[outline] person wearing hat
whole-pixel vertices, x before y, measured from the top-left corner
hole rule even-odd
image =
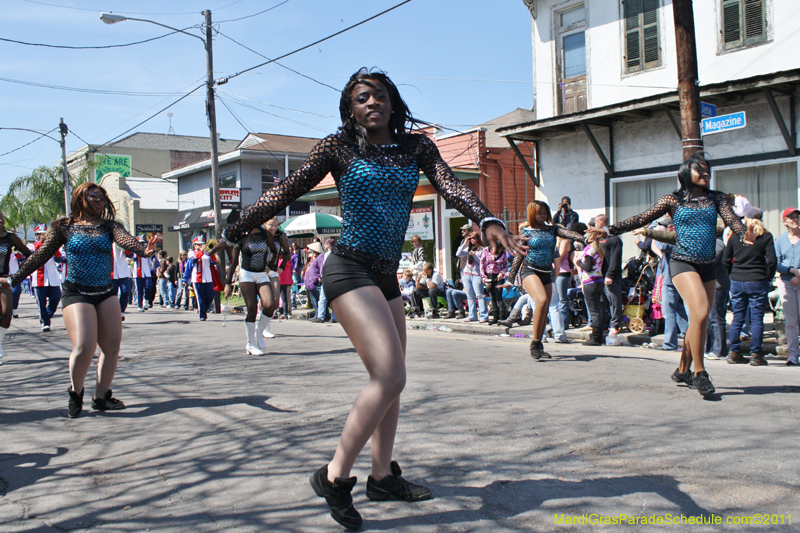
[[[678,172],[679,189],[662,197],[648,210],[613,225],[589,230],[590,238],[597,239],[609,235],[618,235],[643,227],[668,213],[673,220],[677,233],[676,244],[671,256],[669,265],[672,282],[686,304],[689,320],[683,351],[678,367],[672,376],[673,381],[686,384],[694,388],[704,397],[716,392],[704,364],[704,359],[709,311],[712,304],[716,288],[716,232],[717,218],[721,216],[725,223],[749,246],[756,238],[755,233],[741,222],[732,209],[728,195],[709,189],[710,166],[701,153],[697,152],[683,162]],[[694,363],[694,373],[690,370]]]
[[[205,240],[203,236],[199,235],[192,240],[193,250],[188,253],[188,258],[184,274],[184,283],[193,283],[197,302],[200,321],[206,321],[209,307],[213,303],[215,295],[214,286],[214,281],[212,269],[216,269],[216,261],[209,253],[205,251]]]
[[[745,245],[739,235],[732,235],[727,244],[722,261],[731,276],[730,299],[733,316],[729,331],[729,349],[728,362],[732,364],[744,364],[748,362],[741,354],[741,330],[748,314],[751,338],[750,347],[750,366],[765,366],[769,364],[761,353],[763,337],[763,317],[769,304],[768,300],[769,286],[775,275],[777,264],[775,246],[772,234],[765,229],[762,221],[758,218],[762,214],[760,209],[752,206],[745,211],[744,224],[754,232],[757,237],[751,245]]]
[[[57,250],[51,258],[31,275],[31,282],[39,310],[40,324],[43,332],[50,332],[51,319],[57,310],[61,297],[61,280],[56,264],[64,261],[61,253]],[[34,229],[37,240],[27,246],[33,252],[37,250],[43,245],[48,229],[47,224],[37,224]]]
[[[10,275],[9,266],[13,253],[12,248],[15,248],[26,257],[31,256],[31,252],[17,235],[6,231],[4,214],[0,211],[0,277],[4,277]],[[2,364],[3,353],[2,346],[2,341],[10,326],[13,310],[13,295],[11,287],[8,287],[0,289],[0,364]]]
[[[105,190],[95,183],[87,182],[74,188],[69,208],[70,216],[57,220],[48,233],[42,246],[22,264],[19,271],[7,278],[0,277],[0,288],[15,286],[47,262],[63,244],[69,269],[62,287],[62,314],[72,346],[69,362],[70,384],[68,391],[68,416],[75,419],[82,413],[85,380],[98,346],[102,350],[97,362],[95,390],[91,403],[93,410],[108,411],[125,409],[124,403],[114,397],[111,388],[117,366],[122,333],[121,315],[112,282],[113,257],[111,243],[116,243],[125,249],[143,256],[153,255],[155,248],[155,236],[146,246],[131,236],[116,219],[116,211]]]
[[[134,254],[133,259],[134,275],[138,308],[138,312],[143,312],[152,307],[150,299],[150,294],[153,287],[152,274],[151,257],[147,257]],[[136,240],[140,243],[144,243],[145,239],[144,235],[138,235]]]
[[[318,303],[316,316],[310,320],[313,322],[322,323],[328,321],[328,315],[333,322],[337,322],[335,315],[332,311],[329,313],[328,301],[325,292],[324,286],[320,284]],[[322,271],[324,276],[324,268],[325,262],[331,253],[332,248],[335,243],[335,238],[330,238],[325,240],[324,246],[325,252],[323,255],[322,264]]]
[[[341,129],[321,140],[297,170],[263,195],[248,213],[224,231],[224,247],[230,247],[254,227],[273,217],[318,184],[330,171],[336,183],[342,206],[342,233],[326,263],[323,278],[327,299],[362,360],[371,379],[356,399],[332,460],[315,471],[310,482],[315,493],[326,500],[332,517],[341,525],[356,529],[363,523],[353,504],[351,492],[358,479],[349,474],[364,446],[371,440],[372,469],[366,485],[366,497],[381,501],[397,499],[413,502],[431,498],[431,490],[407,481],[392,456],[400,411],[400,397],[406,382],[406,330],[404,308],[396,275],[414,196],[422,170],[434,188],[457,210],[480,225],[489,243],[501,242],[510,252],[524,251],[523,246],[450,169],[432,139],[409,130],[415,121],[394,84],[380,70],[361,69],[351,77],[342,91],[339,105]]]
[[[229,298],[232,291],[233,279],[238,264],[239,268],[239,287],[247,309],[244,324],[247,338],[246,353],[259,356],[264,354],[265,345],[262,333],[266,325],[267,316],[263,314],[256,325],[259,298],[263,308],[267,308],[267,301],[270,296],[270,278],[267,272],[269,256],[276,252],[272,234],[261,225],[252,229],[248,235],[237,244],[233,251],[233,256],[227,268],[226,283],[224,291],[225,299]]]
[[[305,287],[307,292],[308,298],[314,310],[314,319],[318,312],[318,303],[322,278],[322,270],[325,250],[319,242],[313,242],[306,247],[310,253],[309,262],[304,278]]]
[[[775,239],[775,248],[777,264],[777,271],[780,275],[778,286],[784,314],[788,356],[786,365],[792,367],[800,367],[800,222],[800,210],[795,207],[784,209],[781,220],[788,231]]]

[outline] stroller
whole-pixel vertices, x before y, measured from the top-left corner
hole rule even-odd
[[[582,291],[579,287],[568,289],[569,321],[570,328],[580,328],[588,323],[588,313],[586,308],[585,299]]]
[[[622,289],[624,303],[623,308],[623,320],[627,322],[628,326],[632,333],[641,334],[650,324],[651,295],[655,282],[655,267],[653,263],[641,257],[634,257],[623,266],[623,274]]]

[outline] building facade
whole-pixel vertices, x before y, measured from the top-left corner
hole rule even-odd
[[[676,172],[682,157],[677,88],[677,65],[672,6],[667,0],[522,0],[532,21],[534,109],[535,119],[500,128],[497,132],[510,141],[535,143],[535,154],[530,160],[541,186],[539,193],[554,206],[566,194],[583,221],[604,211],[616,222],[645,209],[662,196],[677,188]],[[800,47],[800,11],[792,0],[710,0],[693,3],[700,91],[706,115],[745,114],[740,128],[704,134],[705,151],[712,166],[712,188],[743,195],[764,211],[766,227],[775,235],[784,231],[779,214],[784,208],[798,205],[798,172],[796,99],[800,85],[800,58],[792,53]]]

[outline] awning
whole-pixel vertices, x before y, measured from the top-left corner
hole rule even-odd
[[[190,229],[199,229],[214,226],[214,209],[210,207],[203,207],[190,210],[178,212],[168,227],[168,231],[180,231]],[[239,220],[240,211],[236,209],[222,209],[221,212],[223,225],[231,224]]]

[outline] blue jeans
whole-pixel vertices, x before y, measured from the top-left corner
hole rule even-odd
[[[475,299],[477,299],[481,319],[487,320],[488,314],[484,293],[484,287],[483,282],[480,276],[464,275],[462,279],[467,298],[468,308],[468,319],[475,321],[479,319],[476,313]]]
[[[171,290],[172,286],[168,279],[164,278],[158,279],[159,290],[163,304],[170,307],[173,305],[174,295]]]
[[[213,283],[209,282],[204,283],[195,283],[194,286],[197,302],[199,314],[199,318],[202,320],[207,318],[207,313],[210,306],[214,303],[215,293]]]
[[[549,317],[555,340],[560,341],[567,341],[567,337],[565,331],[563,317],[561,310],[561,305],[559,295],[554,289],[552,292],[549,308]]]
[[[319,290],[319,294],[317,310],[316,317],[321,320],[327,320],[328,310],[328,302],[324,292],[324,289],[322,285],[320,285]],[[336,320],[336,318],[332,311],[330,313],[331,320]]]
[[[307,294],[309,303],[314,310],[315,317],[317,312],[318,306],[318,302],[320,294],[320,289],[318,286],[317,288],[309,289],[307,287]]]
[[[152,285],[152,277],[140,278],[136,278],[137,300],[138,306],[140,309],[148,307],[151,302],[148,298]]]
[[[46,286],[44,287],[34,287],[35,295],[38,305],[40,317],[40,322],[42,326],[50,326],[52,317],[57,311],[61,296],[61,288],[56,286]]]
[[[570,319],[568,292],[569,288],[570,288],[571,276],[562,276],[560,275],[555,277],[554,289],[553,293],[557,294],[558,302],[558,309],[560,313],[564,329],[568,328]]]
[[[445,293],[445,297],[447,302],[448,310],[451,311],[459,311],[463,310],[463,302],[467,300],[467,292],[451,288],[447,288]]]
[[[665,323],[665,330],[663,348],[676,350],[678,347],[678,334],[679,330],[684,333],[688,327],[688,316],[683,301],[674,285],[663,285],[663,298],[664,302],[662,307]]]
[[[130,298],[131,284],[131,278],[128,277],[122,278],[113,279],[113,286],[117,293],[120,304],[121,312],[124,313],[127,307]]]
[[[731,305],[733,312],[733,318],[729,333],[730,351],[741,352],[741,345],[740,336],[746,313],[749,309],[749,316],[751,335],[750,353],[755,354],[761,352],[763,336],[763,318],[768,302],[769,281],[743,282],[731,280]]]
[[[19,305],[20,298],[22,291],[22,284],[19,284],[12,288],[13,306],[13,310],[15,313]]]
[[[717,355],[721,357],[727,357],[728,351],[726,325],[726,316],[729,293],[729,288],[720,288],[715,291],[714,302],[710,313],[707,334],[707,340],[706,351]]]

